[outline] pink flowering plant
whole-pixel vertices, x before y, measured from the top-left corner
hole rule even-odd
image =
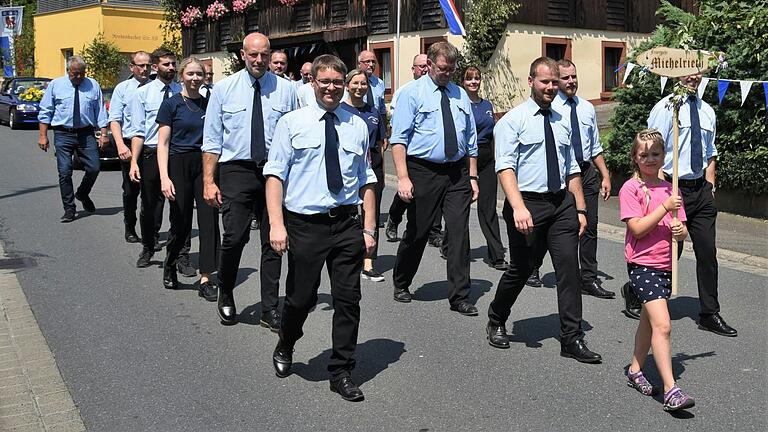
[[[246,11],[249,7],[253,6],[256,2],[256,0],[234,0],[232,3],[232,11],[235,13],[242,13]]]
[[[279,0],[282,4],[290,7],[294,6],[300,1],[298,0]]]
[[[229,11],[222,1],[216,0],[207,7],[206,14],[209,19],[216,21],[225,15]]]
[[[203,18],[202,12],[199,7],[192,6],[188,6],[185,10],[181,12],[180,19],[182,23],[185,27],[192,27],[199,21]]]

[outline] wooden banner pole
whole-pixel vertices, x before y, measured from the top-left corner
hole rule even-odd
[[[673,153],[672,195],[673,196],[678,196],[678,170],[679,148],[679,125],[678,123],[679,107],[675,106],[673,109],[673,145],[672,149]],[[676,297],[678,290],[678,242],[672,237],[672,249],[671,254],[672,261],[671,283],[672,281],[671,295]],[[676,209],[672,211],[673,222],[677,220],[678,212]]]

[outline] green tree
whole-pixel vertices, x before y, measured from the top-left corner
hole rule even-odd
[[[86,62],[89,76],[93,78],[100,84],[102,88],[114,87],[117,83],[120,70],[127,62],[125,57],[121,54],[117,45],[112,42],[105,40],[103,34],[99,33],[88,45],[84,46],[80,53]]]
[[[181,29],[181,24],[180,17],[182,2],[179,0],[159,0],[158,2],[164,9],[164,19],[159,27],[162,32],[163,40],[161,47],[168,49],[180,56],[182,52]]]
[[[465,52],[464,57],[469,64],[486,65],[495,51],[498,43],[505,31],[510,18],[520,9],[520,4],[507,0],[469,0],[465,15],[466,23]]]
[[[713,69],[706,76],[727,79],[768,81],[768,0],[758,0],[751,2],[739,2],[716,0],[699,0],[699,15],[688,14],[664,0],[658,12],[666,21],[659,26],[648,41],[641,43],[627,60],[635,61],[634,55],[656,46],[665,46],[726,52],[728,66],[716,76]],[[718,102],[717,86],[711,83],[702,97],[714,107],[717,116],[718,186],[754,194],[768,193],[768,134],[765,101],[761,85],[754,85],[742,107],[738,84],[733,82],[722,103]],[[611,121],[614,128],[605,151],[606,160],[612,171],[622,174],[630,173],[629,149],[635,133],[645,127],[650,110],[660,98],[658,77],[650,73],[641,77],[635,71],[629,79],[630,85],[616,90],[614,99],[619,102]]]

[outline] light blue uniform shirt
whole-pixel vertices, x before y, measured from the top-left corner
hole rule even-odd
[[[394,112],[396,105],[397,102],[403,89],[412,84],[416,82],[416,80],[412,80],[414,81],[410,81],[395,91],[391,99],[390,104],[390,110]]]
[[[306,83],[299,87],[296,92],[297,98],[297,107],[303,107],[312,104],[316,104],[316,99],[313,87],[311,83]]]
[[[678,172],[679,178],[689,180],[700,178],[704,175],[709,159],[717,156],[717,150],[715,146],[716,126],[716,119],[715,112],[708,103],[698,99],[697,104],[702,138],[701,142],[702,148],[702,166],[698,173],[694,173],[691,166],[691,132],[690,107],[686,98],[679,110],[678,116],[679,124],[679,149]],[[673,169],[672,156],[673,139],[672,110],[666,106],[671,94],[657,103],[652,109],[648,119],[648,127],[658,129],[665,141],[666,152],[663,171],[671,177]]]
[[[327,213],[330,209],[344,205],[359,205],[362,201],[359,194],[359,189],[368,184],[375,184],[377,180],[368,160],[368,131],[365,121],[338,106],[334,112],[336,116],[335,125],[339,140],[338,154],[343,183],[341,191],[337,194],[330,192],[327,185],[325,162],[325,121],[322,117],[327,112],[316,104],[293,111],[281,118],[278,122],[268,160],[263,170],[264,176],[271,175],[283,180],[284,190],[284,206],[290,211],[302,214]]]
[[[156,122],[157,113],[164,99],[164,87],[167,85],[158,79],[156,79],[137,89],[133,97],[130,102],[130,121],[127,132],[127,135],[131,137],[143,137],[144,141],[143,145],[152,148],[156,148],[158,143],[158,138],[159,126]],[[172,80],[168,85],[170,89],[169,97],[181,92],[181,85]]]
[[[458,143],[458,153],[449,160],[445,154],[444,134],[441,107],[442,94],[430,76],[426,75],[413,83],[401,88],[397,103],[397,109],[393,110],[390,144],[405,144],[407,155],[437,163],[455,162],[467,155],[477,158],[477,138],[475,122],[469,97],[463,89],[452,83],[448,83],[447,90]]]
[[[548,192],[547,161],[546,156],[545,133],[543,115],[538,112],[541,107],[530,97],[527,101],[505,114],[497,123],[494,129],[495,153],[495,171],[499,172],[506,169],[514,169],[520,191],[542,193]],[[570,143],[570,119],[566,119],[557,110],[551,110],[550,121],[554,135],[560,174],[560,190],[566,186],[565,180],[569,175],[581,173]]]
[[[124,138],[131,138],[128,134],[128,128],[130,121],[130,103],[141,83],[133,77],[120,83],[114,88],[110,104],[108,122],[118,122],[121,126],[121,131]]]
[[[573,98],[576,102],[576,109],[579,122],[579,128],[582,142],[583,160],[587,162],[604,152],[599,140],[599,134],[595,109],[593,105],[587,100],[574,96]],[[570,123],[572,105],[567,102],[567,96],[562,92],[558,92],[558,95],[552,103],[551,108],[559,112],[566,122]]]
[[[255,79],[246,68],[218,82],[211,92],[205,118],[202,151],[219,155],[219,163],[235,160],[251,160],[251,118],[252,114]],[[296,108],[296,97],[294,87],[289,80],[279,77],[270,72],[265,72],[259,80],[261,88],[261,100],[264,126],[265,147],[269,151],[277,123],[282,116]]]
[[[75,89],[67,75],[55,79],[50,82],[39,104],[38,122],[51,125],[73,128],[73,114]],[[102,128],[107,127],[107,115],[103,100],[101,89],[98,83],[93,79],[85,77],[79,88],[80,126],[85,127],[92,126]]]

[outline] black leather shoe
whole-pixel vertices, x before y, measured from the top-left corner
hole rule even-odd
[[[259,221],[255,218],[253,218],[250,223],[250,229],[253,230],[258,230],[260,225]]]
[[[488,323],[486,328],[487,336],[490,345],[497,348],[503,349],[507,349],[510,347],[509,342],[509,338],[506,329],[504,325],[499,326],[495,326],[490,323]]]
[[[390,219],[388,219],[386,224],[385,233],[388,242],[396,242],[400,240],[398,236],[398,224],[396,224]]]
[[[95,213],[96,209],[95,205],[89,196],[80,196],[80,195],[76,193],[75,198],[82,203],[83,208],[90,213]]]
[[[178,279],[176,269],[174,265],[169,265],[166,263],[164,263],[163,268],[163,284],[164,288],[173,290],[178,289]]]
[[[199,286],[198,291],[199,296],[203,298],[207,301],[212,302],[217,301],[218,293],[218,287],[213,281],[209,280],[203,283],[198,282]]]
[[[540,278],[539,268],[534,268],[532,273],[529,277],[526,282],[526,286],[527,285],[531,287],[541,287],[543,284]]]
[[[450,306],[450,310],[458,312],[463,315],[468,316],[478,316],[478,311],[476,307],[467,301],[462,301]]]
[[[502,271],[506,271],[507,270],[509,265],[508,262],[503,259],[496,261],[491,261],[488,257],[484,257],[482,261],[490,267],[494,269]]]
[[[143,249],[136,263],[137,268],[145,268],[150,266],[150,262],[152,257],[153,257],[154,252],[150,250],[145,248],[146,249]]]
[[[139,243],[141,240],[138,236],[134,228],[127,226],[125,228],[125,239],[127,243]]]
[[[364,400],[364,396],[362,392],[349,376],[344,376],[338,379],[332,379],[330,382],[330,390],[340,395],[345,400],[355,402]]]
[[[192,265],[190,259],[188,255],[181,255],[177,261],[176,267],[179,273],[186,277],[193,277],[197,275],[197,271]]]
[[[583,363],[598,363],[602,361],[602,357],[598,354],[588,349],[585,342],[581,339],[580,339],[568,344],[561,344],[561,356],[563,357],[572,358]]]
[[[629,318],[639,320],[642,308],[642,306],[639,299],[636,295],[629,282],[627,282],[622,286],[621,290],[621,294],[624,299],[625,303],[625,310],[621,311]]]
[[[432,247],[439,248],[442,246],[443,242],[443,238],[442,233],[438,234],[429,236],[428,241],[428,245]]]
[[[581,293],[584,295],[588,295],[603,299],[611,299],[615,298],[615,293],[604,289],[595,282],[592,282],[588,284],[582,284],[581,289]]]
[[[273,364],[277,378],[285,378],[291,374],[292,358],[293,349],[283,345],[282,341],[279,341],[273,353]]]
[[[222,324],[227,325],[233,325],[237,323],[236,316],[236,308],[232,292],[227,292],[220,289],[218,294],[217,311]]]
[[[153,248],[155,252],[160,251],[162,250],[162,246],[160,243],[158,234],[155,234],[154,239],[154,246]]]
[[[272,310],[262,314],[259,322],[261,326],[267,328],[274,333],[278,333],[280,328],[281,316],[277,310]]]
[[[394,293],[394,300],[399,302],[406,303],[411,302],[412,300],[412,295],[407,289],[399,290],[396,289]]]
[[[737,330],[728,325],[717,312],[716,314],[706,315],[700,315],[698,324],[700,329],[709,331],[722,336],[731,337],[735,337],[738,335]]]
[[[73,209],[66,209],[60,220],[61,223],[68,223],[74,221],[76,218],[76,211]]]

